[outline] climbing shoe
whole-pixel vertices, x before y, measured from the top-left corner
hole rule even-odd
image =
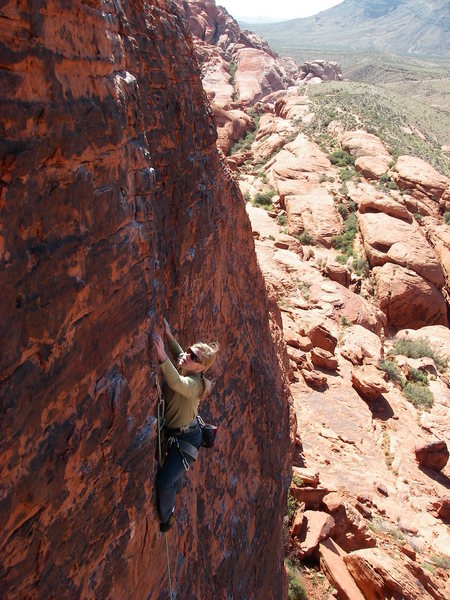
[[[175,522],[175,516],[174,512],[172,512],[169,518],[166,522],[161,522],[160,525],[160,531],[162,532],[166,532],[170,530],[173,526]]]

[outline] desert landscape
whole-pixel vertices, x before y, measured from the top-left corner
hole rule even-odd
[[[345,78],[340,63],[320,58],[303,62],[296,70],[291,59],[278,57],[264,40],[245,30],[213,3],[191,2],[182,4],[191,29],[205,87],[218,122],[218,145],[239,182],[251,223],[257,256],[269,293],[280,308],[290,366],[289,379],[297,425],[293,476],[288,503],[285,548],[292,579],[299,578],[308,589],[308,597],[368,598],[448,596],[449,537],[448,518],[449,370],[450,333],[448,328],[450,220],[450,187],[448,155],[449,111],[439,111],[445,102],[428,107],[437,114],[425,124],[426,110],[401,104],[398,82],[384,87]],[[298,21],[258,27],[285,49],[289,47],[289,25],[293,31]],[[432,129],[439,121],[447,124],[437,137]],[[323,14],[351,6],[349,1]],[[297,26],[297,40],[308,43]]]

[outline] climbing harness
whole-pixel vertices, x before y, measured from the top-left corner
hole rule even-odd
[[[180,453],[182,460],[183,466],[186,472],[189,470],[190,466],[185,456],[185,454],[193,458],[194,462],[198,457],[198,450],[195,446],[184,440],[180,440],[174,435],[169,438],[168,443],[170,447],[174,443]]]
[[[159,468],[162,466],[162,432],[165,422],[164,416],[165,408],[165,403],[159,381],[156,364],[152,362],[152,367],[155,385],[158,394],[157,415],[158,459]],[[170,569],[169,550],[167,534],[164,536],[165,538],[166,556],[168,575],[169,596],[171,600],[176,597],[172,591],[171,574]]]

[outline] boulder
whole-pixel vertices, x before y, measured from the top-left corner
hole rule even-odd
[[[337,589],[339,600],[364,600],[364,597],[355,582],[347,568],[343,559],[346,554],[343,549],[338,546],[330,537],[319,544],[320,565],[329,582]]]
[[[303,352],[307,352],[309,351],[313,348],[313,344],[308,336],[299,336],[298,341],[299,345],[299,349],[305,351]]]
[[[450,286],[450,227],[442,222],[440,216],[438,220],[431,218],[426,218],[421,221],[421,224],[426,232],[427,237],[431,244],[442,266],[447,284],[447,286]]]
[[[437,517],[438,517],[445,523],[450,523],[450,496],[447,496],[436,499],[430,505],[429,510],[435,513]]]
[[[372,359],[378,362],[383,356],[383,346],[380,337],[368,329],[360,325],[353,325],[352,327],[348,327],[343,330],[340,348],[341,355],[349,359],[354,364],[361,364],[366,359]]]
[[[390,161],[390,157],[382,156],[362,156],[357,158],[355,162],[355,167],[356,171],[360,172],[367,179],[375,180],[388,171]]]
[[[340,65],[335,61],[315,60],[311,62],[306,62],[300,67],[298,79],[301,81],[306,79],[319,78],[323,81],[342,81],[343,77]]]
[[[286,144],[287,140],[284,136],[278,133],[276,133],[271,135],[267,138],[262,141],[257,143],[253,143],[252,148],[252,161],[254,164],[259,163],[264,163]]]
[[[413,217],[404,203],[381,191],[368,184],[359,184],[354,192],[350,194],[352,199],[358,204],[360,214],[369,213],[383,213],[389,215],[394,218],[403,220],[409,223],[412,222]]]
[[[289,95],[285,95],[277,100],[275,103],[275,114],[284,119],[294,120],[305,116],[309,111],[308,102],[304,98],[291,94]]]
[[[319,244],[331,249],[333,236],[340,234],[342,231],[342,220],[336,209],[333,197],[331,193],[323,187],[315,186],[301,194],[295,195],[289,195],[284,198],[288,220],[288,230],[291,235],[298,235],[306,231],[311,236],[312,240],[315,244]],[[282,194],[284,185],[278,184],[278,192]]]
[[[445,301],[442,295],[436,287],[413,271],[397,265],[387,263],[381,267],[374,267],[373,272],[378,306],[386,315],[391,326],[398,328],[418,328],[428,325],[442,325],[447,326],[447,309]]]
[[[401,562],[378,548],[356,550],[343,557],[344,562],[363,594],[364,598],[371,599],[398,597],[407,600],[424,600],[433,598],[442,599],[440,592],[430,576],[416,563],[404,556]]]
[[[327,383],[327,377],[324,375],[314,370],[312,371],[304,369],[301,369],[301,373],[306,384],[311,388],[319,390],[323,388]]]
[[[393,263],[412,270],[435,286],[441,288],[444,283],[444,276],[442,267],[436,255],[418,226],[414,223],[409,223],[381,212],[379,213],[363,213],[358,216],[358,222],[366,254],[371,267],[380,266],[386,263]]]
[[[254,146],[264,138],[266,138],[276,134],[286,136],[290,134],[294,130],[290,121],[270,113],[261,114],[258,125],[258,129],[255,138]]]
[[[318,306],[323,306],[328,305],[332,309],[329,313],[336,323],[341,323],[343,316],[351,323],[360,325],[378,335],[386,324],[386,316],[370,302],[361,296],[354,293],[338,283],[328,280],[322,280],[321,282],[311,285],[309,301]]]
[[[297,486],[296,484],[292,483],[290,488],[290,492],[293,497],[300,502],[305,504],[307,509],[317,510],[320,506],[323,499],[326,496],[330,493],[330,490],[326,488],[314,486]]]
[[[318,472],[314,470],[309,468],[305,468],[294,466],[293,469],[293,476],[299,478],[303,481],[303,485],[313,487],[317,487],[320,481]]]
[[[302,528],[304,521],[304,516],[305,506],[304,504],[300,504],[295,513],[293,521],[291,528],[291,537],[297,537],[301,534]]]
[[[384,393],[388,391],[388,388],[386,382],[380,372],[376,367],[369,365],[366,365],[353,369],[351,373],[351,380],[353,386],[363,399],[369,401],[374,400]]]
[[[314,554],[320,542],[329,536],[330,532],[334,525],[334,519],[329,515],[320,511],[313,511],[307,510],[304,514],[304,521],[301,533],[298,538],[299,543],[296,547],[298,552],[299,558],[303,559]]]
[[[358,130],[354,131],[347,131],[342,134],[340,138],[341,147],[356,158],[366,156],[381,158],[387,160],[387,164],[392,158],[382,142],[378,137],[363,130]]]
[[[325,273],[330,280],[337,282],[343,286],[348,288],[350,284],[351,280],[351,274],[349,270],[346,266],[336,263],[327,264],[325,269]]]
[[[339,494],[335,492],[332,492],[323,498],[321,508],[327,512],[334,518],[335,524],[329,535],[347,552],[362,548],[374,547],[377,541],[359,513]]]
[[[405,554],[409,558],[414,561],[416,560],[416,552],[413,547],[409,544],[405,542],[404,542],[400,548],[400,551]]]
[[[425,195],[416,193],[415,197],[403,190],[402,195],[406,207],[411,214],[419,214],[422,216],[433,216],[440,219],[441,213],[439,204],[434,200]]]
[[[336,357],[330,352],[321,348],[313,348],[311,352],[311,360],[315,366],[323,368],[329,370],[336,370],[338,366],[338,362]]]
[[[336,336],[323,324],[316,325],[306,331],[310,339],[314,347],[323,349],[333,354],[337,345],[338,340]]]
[[[418,192],[427,196],[438,202],[446,191],[450,184],[450,179],[440,173],[428,163],[422,159],[414,156],[403,155],[399,157],[395,166],[395,172],[392,176],[401,190],[409,190],[414,196]]]
[[[435,470],[440,471],[446,466],[449,456],[449,451],[445,441],[436,441],[415,449],[415,455],[418,462],[421,466]]]
[[[305,135],[300,133],[293,141],[285,145],[268,164],[267,168],[277,193],[283,198],[288,195],[305,194],[305,183],[311,182],[318,184],[320,180],[320,175],[324,173],[332,173],[332,166],[330,161],[318,145],[308,140]]]
[[[234,143],[245,136],[246,132],[254,129],[254,122],[252,118],[244,112],[240,110],[226,110],[214,104],[211,105],[216,118],[217,130],[218,134],[217,145],[226,155]]]
[[[288,357],[293,361],[297,366],[302,367],[306,361],[307,360],[306,353],[302,351],[297,348],[288,345],[287,350]]]
[[[442,357],[446,357],[449,353],[450,343],[450,331],[448,327],[440,325],[432,326],[423,327],[419,330],[411,329],[405,329],[398,331],[393,341],[408,338],[412,340],[426,339],[429,343]]]
[[[233,54],[233,58],[237,64],[238,68],[235,74],[235,85],[238,96],[238,100],[241,105],[251,105],[271,92],[285,88],[292,81],[277,60],[263,49],[249,47],[245,47],[236,50]]]

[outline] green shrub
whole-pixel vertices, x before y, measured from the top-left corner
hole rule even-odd
[[[428,379],[427,375],[418,369],[416,369],[412,367],[410,367],[410,374],[412,381],[421,383],[424,385],[428,385]]]
[[[234,61],[230,61],[229,65],[230,81],[233,86],[235,83],[235,74],[237,70],[238,66]]]
[[[402,372],[395,362],[391,360],[380,361],[379,365],[379,369],[387,373],[389,379],[395,383],[399,384],[399,385],[403,386],[405,380]]]
[[[450,558],[440,555],[435,555],[430,557],[430,560],[437,566],[446,570],[450,570]]]
[[[354,169],[345,168],[341,168],[339,172],[339,175],[342,182],[345,182],[349,180],[354,177],[355,173]]]
[[[416,220],[416,221],[420,222],[422,219],[423,218],[421,214],[419,213],[414,213],[414,217]]]
[[[286,226],[288,221],[287,215],[279,214],[276,218],[276,223],[281,226]]]
[[[403,389],[404,394],[413,405],[419,408],[430,408],[433,406],[434,398],[432,393],[429,388],[420,383],[407,382]]]
[[[443,215],[443,219],[445,224],[450,225],[450,212],[445,212]]]
[[[310,294],[310,289],[312,284],[308,282],[300,282],[297,287],[300,291],[305,299],[305,300],[309,300]]]
[[[404,338],[397,341],[388,353],[390,355],[398,355],[400,354],[414,359],[424,357],[429,357],[433,359],[436,365],[437,369],[441,372],[445,371],[447,364],[447,359],[440,356],[430,345],[427,339],[423,338],[419,338],[415,340]]]
[[[347,196],[349,192],[348,188],[346,184],[346,182],[343,182],[339,190],[339,191],[342,195]]]
[[[271,207],[272,205],[272,199],[275,194],[275,193],[272,189],[271,191],[261,192],[257,192],[254,197],[253,200],[253,204],[256,206]]]
[[[307,230],[304,230],[304,232],[298,236],[298,239],[302,245],[313,245],[313,239],[309,233],[308,234]]]
[[[358,204],[355,202],[351,200],[350,200],[348,204],[349,211],[352,213],[356,212],[358,209]]]
[[[307,600],[307,594],[304,586],[300,579],[297,575],[294,567],[287,562],[288,570],[288,580],[289,584],[288,595],[289,600]]]
[[[370,268],[369,265],[368,261],[364,258],[356,258],[352,261],[352,265],[353,270],[356,274],[365,277],[368,273]]]
[[[344,203],[340,203],[337,207],[337,210],[343,219],[347,218],[349,212],[346,205]]]
[[[290,492],[288,493],[287,502],[287,508],[286,513],[290,521],[294,516],[296,511],[299,505],[299,502],[294,498]]]
[[[248,132],[244,138],[242,138],[233,145],[230,151],[231,156],[232,155],[242,150],[249,150],[254,142],[256,135],[256,130],[252,132]]]
[[[353,245],[354,239],[356,235],[357,229],[357,222],[355,214],[350,214],[347,218],[344,223],[344,233],[341,235],[333,236],[331,241],[333,248],[341,251],[347,258],[353,254]]]
[[[299,476],[298,475],[294,475],[292,478],[292,483],[293,483],[298,487],[302,487],[303,485],[303,479]]]
[[[340,149],[341,150],[336,150],[327,156],[332,164],[338,167],[345,167],[349,165],[353,165],[355,162],[355,158],[350,154],[344,150]]]

